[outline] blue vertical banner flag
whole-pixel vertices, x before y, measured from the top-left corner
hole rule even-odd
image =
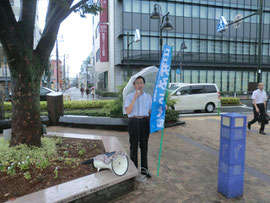
[[[167,86],[169,78],[171,66],[172,46],[166,45],[164,45],[160,66],[155,85],[151,109],[150,126],[150,134],[154,133],[155,132],[164,128],[165,118],[166,109],[165,108],[166,104],[165,97]]]

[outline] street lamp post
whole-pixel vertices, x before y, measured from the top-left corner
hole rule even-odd
[[[86,90],[88,87],[88,82],[89,84],[88,77],[88,63],[86,66]]]
[[[129,52],[130,48],[129,50],[130,45],[134,43],[135,42],[141,41],[140,40],[140,32],[137,28],[135,31],[134,40],[133,39],[130,43],[129,40],[129,32],[127,32],[127,79],[130,75],[130,67],[129,56]]]
[[[160,45],[159,52],[160,50],[159,56],[159,60],[161,60],[162,54],[162,47],[163,43],[162,34],[162,30],[166,30],[168,31],[173,29],[172,23],[169,20],[169,11],[167,14],[163,15],[162,13],[162,9],[160,5],[156,3],[155,5],[154,3],[154,9],[150,17],[150,19],[158,19],[159,21],[159,37]],[[165,22],[164,20],[165,18]]]
[[[182,64],[183,58],[184,50],[188,48],[187,47],[184,41],[183,41],[181,45],[180,50],[177,55],[179,58],[179,62],[180,76],[180,81],[181,83],[182,69]]]

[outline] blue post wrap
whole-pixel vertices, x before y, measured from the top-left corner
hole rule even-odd
[[[218,192],[228,198],[234,198],[239,197],[243,195],[244,181],[245,156],[246,140],[246,128],[247,116],[235,113],[222,114],[221,117],[220,144],[219,157],[219,163],[218,186]]]

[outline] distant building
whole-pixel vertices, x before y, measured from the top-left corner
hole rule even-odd
[[[101,5],[105,7],[101,14],[93,17],[93,24],[94,28],[93,39],[93,53],[95,57],[95,62],[94,66],[99,75],[99,87],[109,91],[117,91],[116,87],[124,82],[126,78],[128,65],[127,50],[127,31],[130,35],[130,41],[132,41],[135,28],[141,30],[141,41],[130,46],[130,55],[129,60],[130,68],[133,74],[137,72],[142,68],[152,65],[159,66],[159,29],[158,20],[149,19],[153,10],[154,4],[158,3],[161,6],[163,14],[170,12],[169,17],[174,29],[170,31],[163,31],[163,43],[173,44],[172,66],[170,82],[199,83],[216,83],[222,92],[247,92],[248,86],[248,82],[255,82],[257,77],[257,58],[258,50],[257,46],[258,36],[258,15],[244,20],[237,30],[232,25],[225,33],[217,33],[216,29],[220,16],[224,16],[231,23],[237,14],[241,14],[245,16],[257,11],[258,5],[260,1],[242,0],[178,0],[172,1],[132,0],[116,1],[100,0]],[[262,61],[262,80],[265,84],[267,90],[270,90],[270,48],[269,44],[270,38],[270,1],[264,1],[263,28]],[[182,61],[183,67],[181,71],[179,69],[179,61],[177,54],[180,50],[182,42],[185,42],[187,48],[184,52]]]
[[[57,76],[58,76],[59,90],[63,88],[63,77],[62,72],[63,74],[62,69],[62,61],[60,60],[58,60],[58,75],[57,74],[57,60],[53,60],[53,58],[50,62],[51,68],[50,66],[51,75],[51,79],[52,85],[51,83],[51,88],[56,91],[57,89]]]
[[[79,79],[80,87],[82,84],[85,89],[88,86],[90,89],[91,87],[96,85],[98,80],[97,79],[97,74],[94,68],[94,61],[93,63],[94,58],[91,54],[81,66],[81,69],[79,75]]]

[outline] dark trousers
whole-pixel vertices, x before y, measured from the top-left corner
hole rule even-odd
[[[141,168],[145,168],[147,171],[148,169],[148,163],[147,159],[148,147],[148,141],[149,137],[150,129],[149,119],[147,118],[140,119],[134,118],[130,118],[129,121],[128,125],[128,129],[130,145],[130,156],[136,167],[138,168],[138,146],[140,146],[141,154]],[[143,169],[142,169],[143,172],[145,170]]]
[[[254,105],[253,104],[254,119],[249,122],[250,126],[251,125],[257,122],[258,120],[261,124],[261,126],[260,131],[264,131],[265,125],[265,120],[266,114],[265,107],[263,103],[259,103],[261,104],[257,104],[257,106],[259,109],[260,113],[256,112],[256,109]]]

